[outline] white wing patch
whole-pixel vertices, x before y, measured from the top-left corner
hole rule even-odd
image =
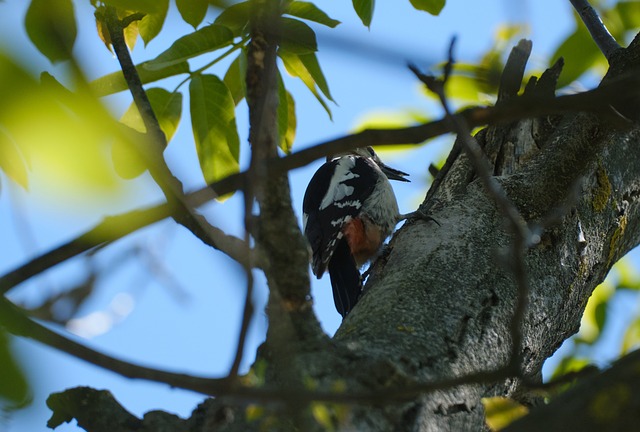
[[[322,210],[335,203],[353,194],[354,190],[354,186],[348,186],[342,182],[359,177],[359,176],[351,171],[355,165],[355,159],[352,157],[342,157],[337,162],[336,167],[326,194],[322,199],[319,210]]]

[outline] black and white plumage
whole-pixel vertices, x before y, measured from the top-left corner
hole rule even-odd
[[[362,288],[359,267],[377,254],[384,241],[392,232],[396,224],[401,219],[396,199],[388,179],[407,181],[407,174],[389,167],[382,163],[371,147],[365,147],[332,158],[319,168],[312,178],[305,193],[303,204],[303,229],[312,250],[312,271],[319,279],[328,268],[330,275],[336,309],[344,318],[356,304]]]

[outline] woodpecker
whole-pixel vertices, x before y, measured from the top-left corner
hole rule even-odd
[[[389,179],[408,182],[406,173],[389,167],[382,162],[371,147],[363,147],[328,159],[313,176],[306,190],[303,202],[303,230],[312,250],[312,272],[319,279],[328,268],[330,276],[336,310],[345,318],[355,305],[362,290],[362,282],[359,268],[377,254],[386,238],[392,233],[397,222],[407,217],[399,214],[398,205]]]

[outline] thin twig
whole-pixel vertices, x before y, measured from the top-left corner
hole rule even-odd
[[[222,243],[227,241],[226,234],[210,225],[206,218],[196,212],[185,197],[182,183],[171,172],[163,158],[162,153],[167,144],[166,137],[160,126],[131,57],[124,36],[124,20],[119,20],[114,7],[108,6],[106,9],[105,20],[110,35],[113,48],[120,63],[123,74],[145,126],[147,135],[154,148],[150,151],[145,151],[139,148],[139,153],[147,163],[151,175],[163,192],[168,203],[174,210],[171,215],[175,221],[191,231],[198,238],[206,244],[216,249],[220,249]]]
[[[593,39],[607,60],[610,60],[612,55],[621,49],[621,47],[610,33],[602,21],[593,7],[589,4],[588,0],[571,0],[572,5],[579,15],[590,33]]]

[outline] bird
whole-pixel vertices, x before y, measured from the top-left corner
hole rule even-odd
[[[313,274],[319,279],[328,270],[330,276],[336,310],[345,318],[354,307],[362,291],[362,279],[359,268],[378,254],[384,241],[392,232],[399,221],[408,217],[399,213],[397,201],[389,180],[408,182],[408,174],[385,165],[371,147],[363,147],[330,157],[315,173],[308,184],[303,201],[303,231],[311,249],[311,266]]]

